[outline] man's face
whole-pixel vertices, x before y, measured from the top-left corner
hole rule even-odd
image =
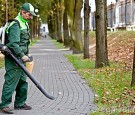
[[[28,20],[32,19],[33,16],[28,12],[24,10],[22,10],[21,13],[22,17],[26,20]]]

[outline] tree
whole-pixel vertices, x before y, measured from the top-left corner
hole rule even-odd
[[[84,3],[84,59],[87,58],[91,57],[89,55],[89,23],[90,15],[90,11],[89,0],[85,0]]]
[[[71,34],[72,45],[71,49],[73,50],[73,53],[81,53],[83,50],[83,41],[81,31],[82,24],[81,26],[82,19],[81,18],[81,13],[83,2],[83,0],[69,0],[67,3],[68,9],[67,7],[69,19],[69,26]]]
[[[62,4],[62,0],[58,0],[58,15],[59,13],[58,22],[59,22],[58,25],[58,42],[62,43],[63,42],[62,35],[62,14],[63,16],[62,7],[63,9]]]
[[[8,20],[8,0],[4,0],[6,1],[6,23]]]
[[[106,6],[107,6],[106,0],[97,0],[95,1],[96,5],[96,17],[95,15],[96,19],[96,65],[95,63],[96,68],[98,68],[109,65],[108,55],[107,44],[107,10]]]
[[[48,19],[48,23],[49,33],[52,38],[57,40],[59,42],[63,42],[62,39],[61,27],[62,23],[62,17],[61,19],[62,12],[62,8],[59,6],[62,6],[61,3],[63,1],[59,0],[61,1],[57,0],[53,0],[51,3],[51,7],[49,8],[48,9],[48,17],[47,15]]]
[[[62,23],[61,25],[62,21],[62,18],[61,17],[62,11],[60,6],[62,2],[61,0],[54,0],[55,4],[56,13],[55,11],[56,15],[56,19],[55,17],[56,21],[57,29],[56,27],[57,38],[56,38],[58,42],[62,43],[63,41],[62,40],[61,27]]]
[[[5,24],[6,19],[5,21],[6,17],[6,9],[5,4],[6,6],[5,1],[6,0],[0,0],[0,4],[1,2],[0,7],[0,13],[1,11],[0,16],[0,27],[4,22]]]
[[[134,55],[133,62],[133,66],[132,75],[131,86],[135,86],[135,42],[134,44]]]
[[[69,29],[68,19],[67,6],[67,0],[64,0],[64,6],[65,8],[63,16],[63,23],[64,37],[64,45],[66,46],[70,46],[70,42]]]
[[[51,12],[48,16],[48,17],[47,21],[48,19],[47,23],[48,23],[49,34],[52,39],[56,37],[53,36],[54,34],[53,35],[54,31],[54,21],[52,21],[56,19],[53,18],[53,14]]]

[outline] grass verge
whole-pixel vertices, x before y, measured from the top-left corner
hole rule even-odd
[[[30,46],[34,45],[39,39],[39,37],[35,38],[31,40],[30,41]]]
[[[53,39],[50,40],[55,44],[57,48],[64,48],[64,45],[61,43],[57,42],[57,40]]]
[[[134,96],[135,92],[134,88],[132,88],[130,87],[131,77],[131,71],[127,70],[126,69],[123,63],[113,63],[111,62],[110,66],[97,69],[95,69],[94,64],[95,66],[95,61],[88,59],[83,59],[83,56],[79,55],[66,55],[66,56],[70,62],[74,65],[75,69],[77,70],[80,75],[84,77],[90,87],[96,92],[94,101],[97,106],[97,109],[92,113],[89,115],[128,115],[132,113],[133,112],[135,112],[133,108],[134,102]]]

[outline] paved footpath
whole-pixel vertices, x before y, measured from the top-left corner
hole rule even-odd
[[[55,100],[51,100],[45,97],[37,88],[28,78],[29,86],[28,96],[27,103],[28,105],[32,106],[33,109],[29,111],[30,110],[14,110],[14,114],[17,115],[89,115],[92,110],[94,110],[95,106],[93,103],[94,97],[92,90],[88,87],[86,83],[81,77],[75,70],[72,64],[68,62],[64,55],[67,54],[71,54],[73,53],[69,50],[61,49],[57,49],[50,38],[48,36],[47,38],[43,38],[41,39],[34,45],[30,48],[30,53],[33,55],[35,63],[34,69],[32,74],[34,75],[35,79],[37,79],[40,84],[45,88],[47,92],[55,96]],[[3,76],[5,71],[3,67],[0,71],[1,76],[0,79],[0,94],[1,96],[2,85],[4,80]],[[9,106],[13,107],[13,103]],[[3,115],[3,113],[0,113],[0,115]],[[14,95],[13,97],[13,102],[14,100]]]

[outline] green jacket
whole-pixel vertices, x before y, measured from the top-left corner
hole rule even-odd
[[[30,42],[29,40],[30,34],[29,28],[27,20],[23,19],[21,15],[20,16],[20,12],[17,17],[15,19],[19,21],[20,25],[20,28],[19,25],[16,21],[15,23],[15,21],[11,22],[6,30],[7,35],[6,42],[7,43],[5,43],[8,48],[15,54],[15,56],[20,58],[29,53],[29,49],[28,49]]]

